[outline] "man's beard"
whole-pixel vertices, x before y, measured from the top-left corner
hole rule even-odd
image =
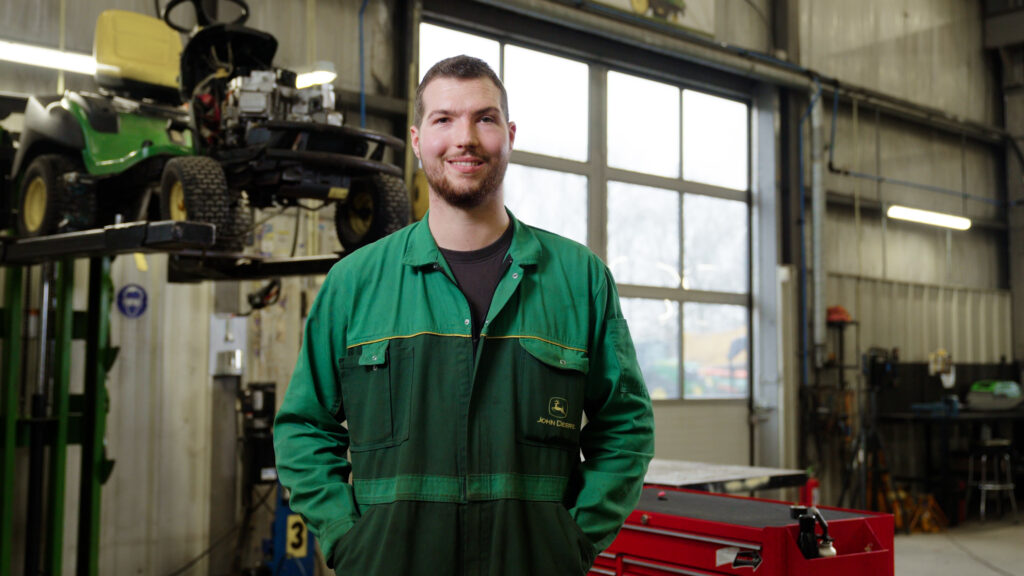
[[[445,173],[445,160],[440,160],[439,164],[434,166],[424,166],[424,171],[430,188],[435,192],[450,206],[462,209],[471,209],[480,206],[500,189],[507,167],[508,162],[504,161],[491,165],[485,160],[489,165],[488,175],[474,187],[466,189],[457,189]]]

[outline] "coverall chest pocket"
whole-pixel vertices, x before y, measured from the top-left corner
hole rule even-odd
[[[411,375],[413,358],[412,350],[390,345],[390,340],[364,345],[352,351],[340,360],[340,375],[343,404],[337,416],[346,418],[353,452],[373,450],[397,445],[408,439],[409,429],[410,389],[402,384],[402,374]]]
[[[584,394],[589,364],[584,352],[565,348],[541,340],[520,338],[521,350],[518,374],[516,384],[517,440],[523,443],[553,447],[569,450],[578,450],[580,429],[582,422]]]

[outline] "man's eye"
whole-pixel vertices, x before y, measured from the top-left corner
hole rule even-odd
[[[490,116],[485,116],[481,118],[481,121],[487,123],[494,123],[495,121],[494,117]]]
[[[445,124],[449,122],[449,118],[442,117],[435,120],[436,125],[437,124]]]

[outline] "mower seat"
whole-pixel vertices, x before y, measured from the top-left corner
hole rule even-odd
[[[182,51],[182,42],[179,34],[159,19],[138,13],[120,10],[104,10],[97,20],[94,42],[94,55],[96,62],[95,80],[103,88],[136,100],[147,98],[162,103],[176,105],[181,103],[178,84],[180,55]]]

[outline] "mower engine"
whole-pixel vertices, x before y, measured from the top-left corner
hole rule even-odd
[[[300,89],[287,84],[294,84],[294,74],[286,71],[255,70],[246,75],[233,78],[229,81],[222,112],[225,141],[226,146],[243,145],[247,131],[256,123],[271,121],[303,122],[341,126],[343,118],[341,113],[335,110],[335,96],[333,86],[327,83]]]

